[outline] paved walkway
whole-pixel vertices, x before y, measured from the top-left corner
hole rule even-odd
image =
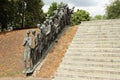
[[[58,70],[53,79],[54,80],[120,80],[120,20],[107,20],[105,21],[97,21],[83,22],[80,26],[73,40],[68,49]]]

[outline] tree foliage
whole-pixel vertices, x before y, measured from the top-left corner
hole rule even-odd
[[[48,13],[50,17],[51,16],[54,15],[54,11],[61,8],[61,6],[65,5],[65,3],[63,2],[59,3],[55,2],[53,2],[50,6],[48,10],[47,15]]]
[[[15,28],[23,28],[22,26],[22,22],[23,20],[21,19],[24,19],[25,25],[24,25],[25,27],[24,28],[35,25],[40,22],[44,21],[45,17],[44,13],[43,12],[42,8],[44,4],[42,0],[0,0],[0,25],[2,32],[5,28],[6,29],[10,26],[14,27]],[[26,7],[25,9],[25,4],[24,3],[28,4],[26,6]],[[23,17],[23,13],[24,11],[24,15]]]
[[[81,21],[89,21],[90,20],[90,16],[88,12],[84,10],[80,10],[78,9],[77,11],[73,13],[72,20],[72,25],[77,25],[81,23]]]
[[[115,0],[111,2],[111,4],[106,7],[106,14],[108,19],[113,19],[120,18],[120,0]]]
[[[96,15],[96,16],[91,19],[94,20],[105,20],[106,18],[106,16],[104,15]]]
[[[44,4],[43,3],[41,0],[26,0],[27,5],[26,14],[25,12],[26,18],[26,24],[36,25],[38,22],[43,22],[45,16],[44,15],[42,8]],[[33,22],[34,22],[34,23],[33,24]]]
[[[53,2],[49,8],[47,14],[49,14],[51,17],[54,13],[54,9],[55,11],[58,7],[58,4],[55,2]]]

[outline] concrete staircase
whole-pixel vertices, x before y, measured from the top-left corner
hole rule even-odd
[[[73,40],[68,49],[58,70],[53,79],[54,80],[120,80],[120,20],[115,19],[117,20],[113,20],[95,21],[83,22],[80,26]]]

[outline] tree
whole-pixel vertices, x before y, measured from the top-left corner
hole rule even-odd
[[[0,18],[1,30],[2,31],[7,28],[8,18],[8,0],[0,0]]]
[[[57,2],[53,2],[50,6],[48,10],[47,15],[48,13],[50,17],[51,16],[54,15],[54,11],[61,8],[61,6],[64,6],[65,4],[66,3],[62,2],[58,4]]]
[[[104,15],[95,15],[97,16],[93,17],[93,20],[105,20],[106,18],[106,16]]]
[[[55,11],[58,7],[58,4],[55,2],[53,2],[49,8],[47,14],[49,14],[51,17],[54,13],[54,9]]]
[[[22,27],[22,23],[25,22],[26,25],[23,26],[25,26],[24,28],[32,25],[35,25],[40,22],[43,22],[45,18],[45,14],[43,12],[42,8],[44,4],[42,0],[0,0],[0,26],[2,31],[6,29],[10,26],[11,26],[18,29],[20,28],[20,29],[24,27]],[[24,3],[28,4],[27,5],[25,9],[25,5]],[[24,17],[23,15],[24,12]]]
[[[72,25],[77,25],[81,23],[81,21],[89,21],[90,19],[89,13],[88,12],[84,10],[80,10],[78,9],[77,11],[73,13],[72,20]]]
[[[27,27],[33,26],[40,22],[43,22],[45,17],[44,13],[43,12],[42,8],[44,4],[42,0],[24,0],[25,3],[26,1],[27,5],[25,12],[25,23]],[[20,0],[20,1],[21,1],[22,0]]]
[[[120,0],[115,0],[111,2],[111,4],[106,7],[106,14],[108,19],[113,19],[120,18]]]

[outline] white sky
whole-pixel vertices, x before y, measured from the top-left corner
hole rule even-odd
[[[67,3],[71,9],[74,5],[75,8],[75,12],[77,9],[82,9],[88,11],[89,12],[91,16],[100,15],[98,14],[102,15],[105,14],[105,9],[106,5],[108,5],[110,0],[43,0],[44,4],[45,4],[43,8],[43,11],[46,12],[48,11],[48,7],[49,8],[51,3],[54,2],[60,3],[61,2]]]

